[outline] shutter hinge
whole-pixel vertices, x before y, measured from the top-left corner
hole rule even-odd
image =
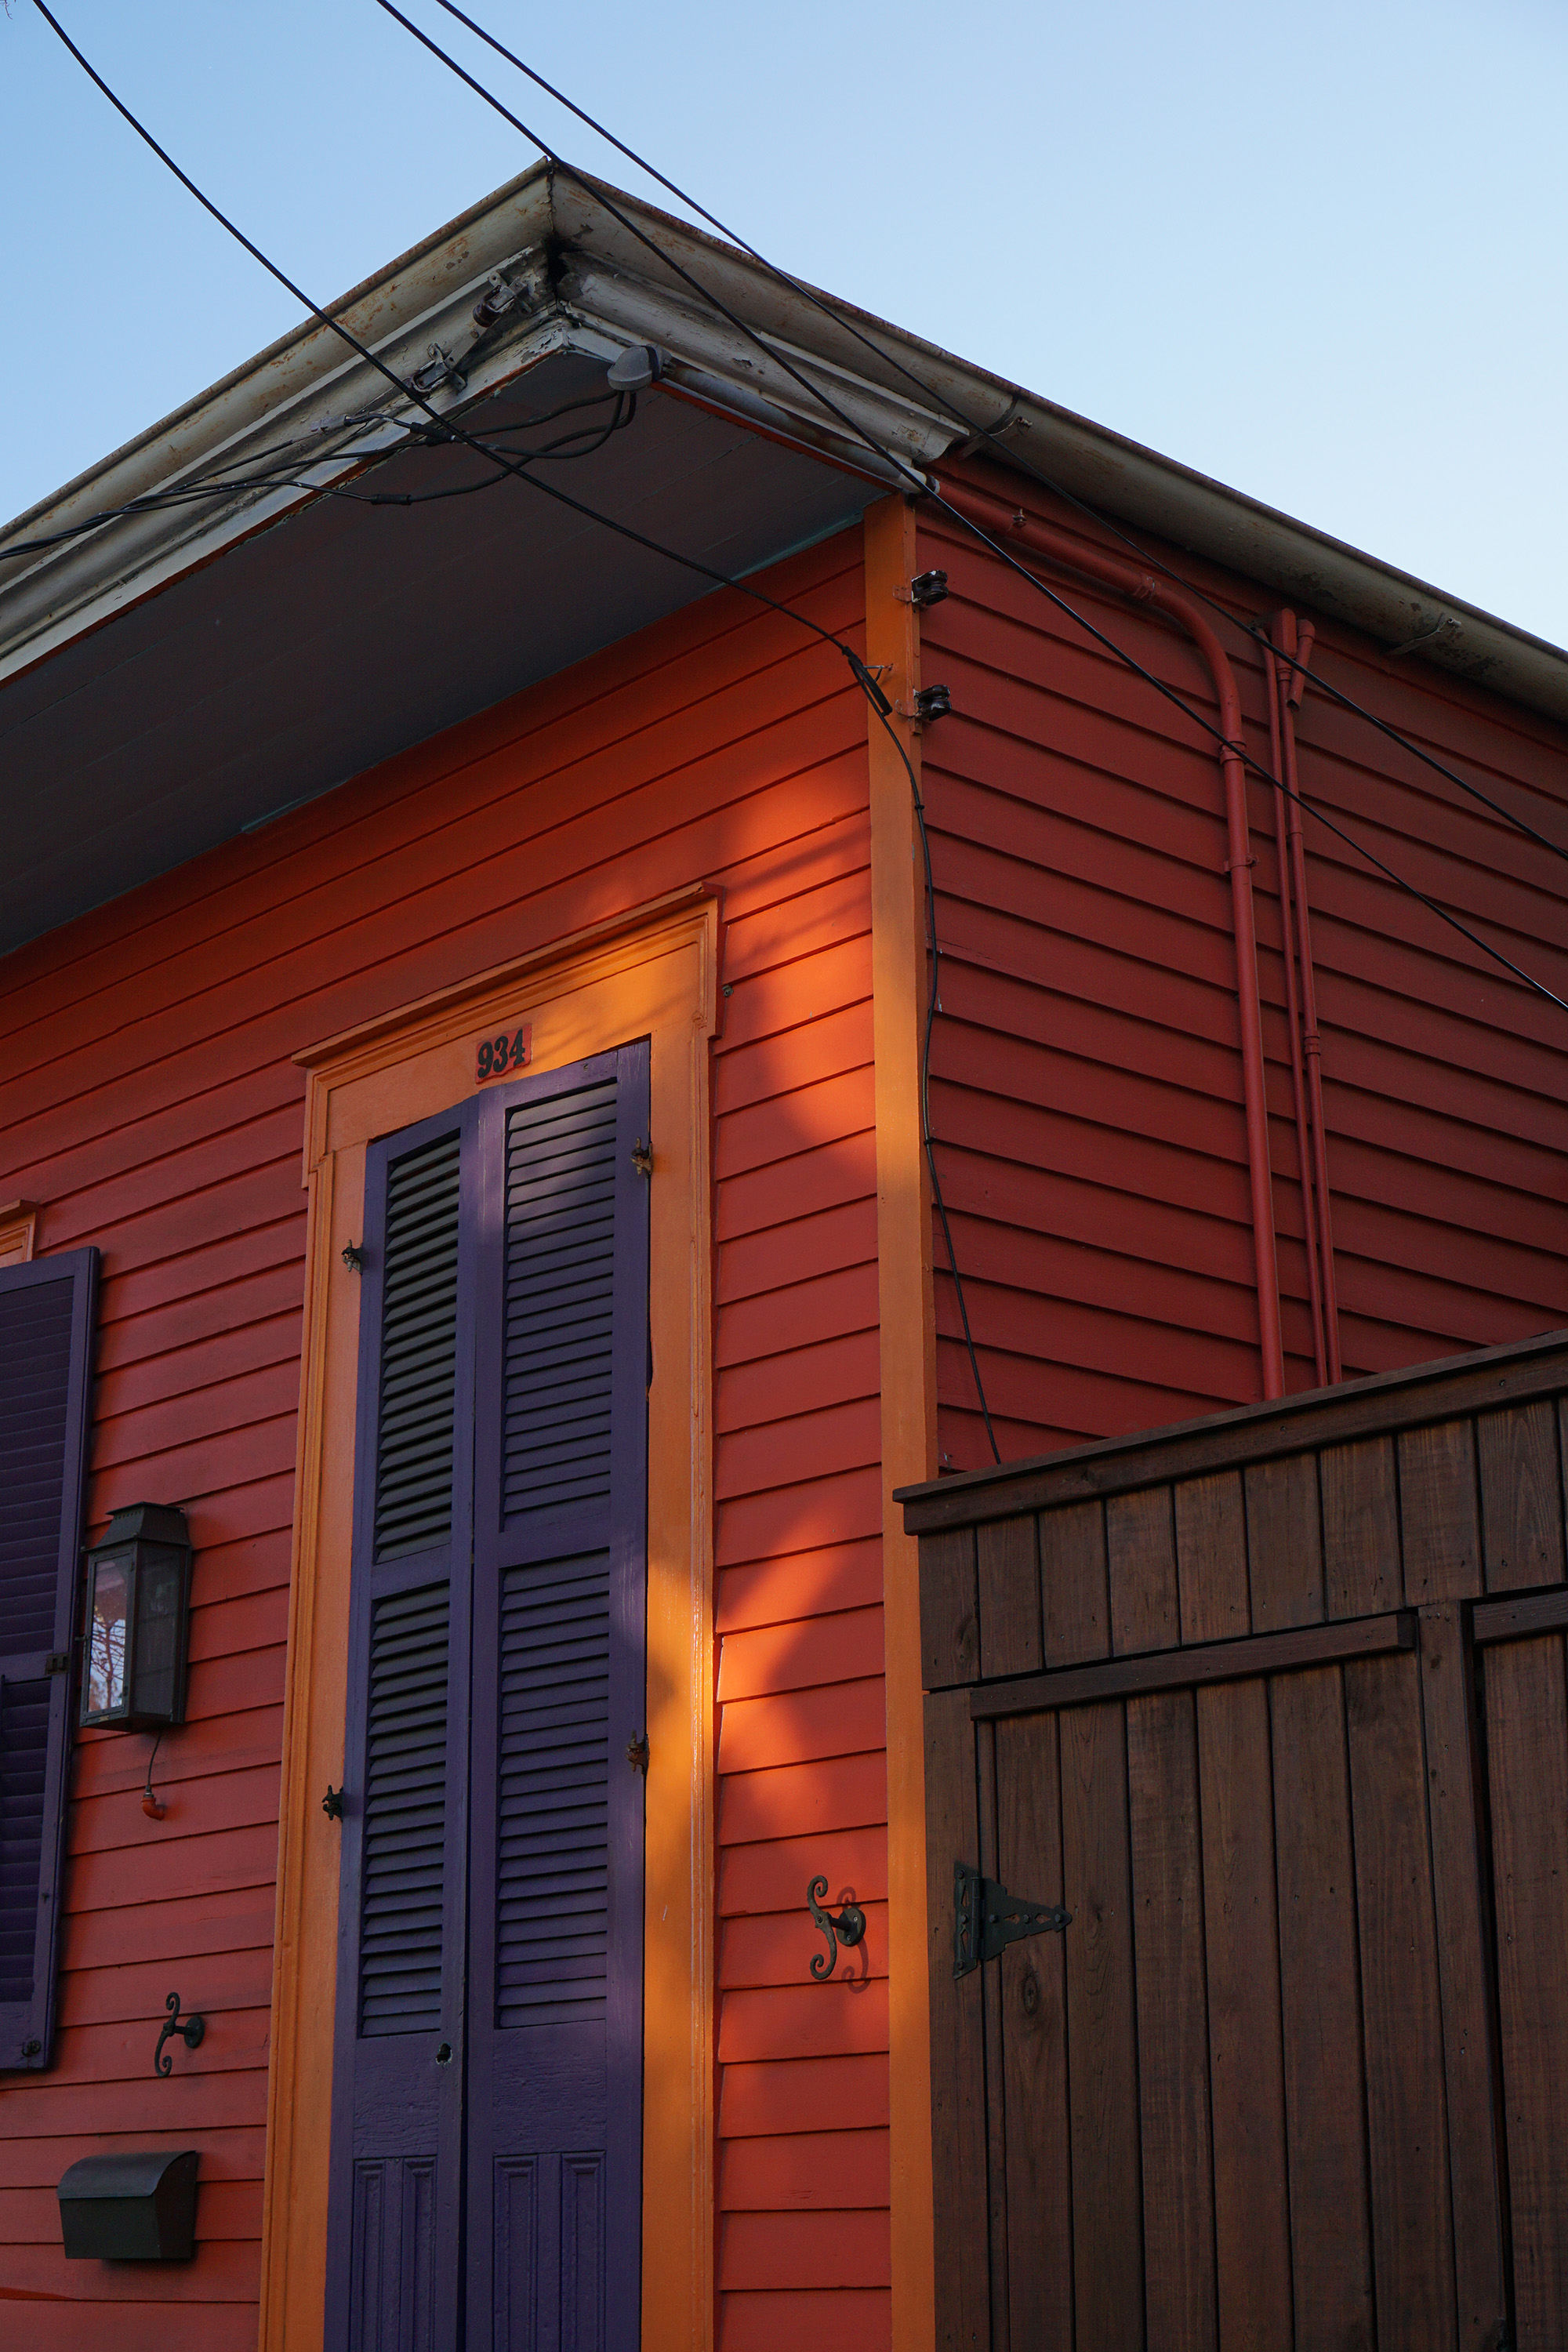
[[[58,1652],[47,1654],[44,1670],[47,1675],[62,1675],[68,1673],[70,1661],[68,1652]]]
[[[983,1963],[999,1958],[1007,1943],[1046,1933],[1063,1933],[1074,1916],[1061,1906],[1041,1906],[1014,1897],[997,1883],[983,1877],[979,1872],[960,1862],[954,1865],[954,1977],[961,1978]]]
[[[644,1732],[626,1744],[626,1755],[627,1763],[631,1768],[646,1776],[649,1766],[650,1750],[647,1734]]]
[[[646,1142],[639,1138],[634,1144],[631,1154],[632,1164],[636,1171],[646,1178],[651,1177],[654,1165],[651,1140]]]
[[[342,1253],[342,1262],[351,1272],[363,1273],[366,1263],[365,1254],[362,1245],[350,1242],[344,1247]]]

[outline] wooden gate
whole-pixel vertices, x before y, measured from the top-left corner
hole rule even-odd
[[[1032,2352],[1259,2347],[1552,2352],[1568,2344],[1568,1717],[1563,1430],[1568,1339],[1563,1335],[909,1492],[906,1522],[920,1537],[925,1683],[939,2344]]]

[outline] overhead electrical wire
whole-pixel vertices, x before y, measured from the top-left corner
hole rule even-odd
[[[1304,810],[1396,887],[1403,890],[1526,986],[1567,1013],[1568,1002],[1538,980],[1431,897],[1408,881],[1322,811],[1319,805],[1288,786],[1241,743],[1231,744],[1220,730],[1175,689],[1168,686],[1018,559],[973,519],[945,499],[919,470],[885,446],[799,369],[795,366],[775,345],[747,324],[719,296],[699,280],[609,198],[596,182],[567,161],[537,132],[390,0],[375,0],[378,5],[533,145],[550,162],[585,191],[607,214],[632,235],[780,368],[826,411],[886,463],[889,463],[903,474],[911,492],[931,501],[1007,566],[1048,598],[1055,606],[1206,732],[1224,750],[1235,751],[1247,768],[1288,801]],[[437,4],[553,96],[561,95],[534,73],[449,0],[437,0]],[[616,140],[611,142],[645,170],[652,171],[634,152]],[[685,203],[692,201],[659,173],[650,173]],[[753,253],[764,268],[794,288],[796,282]],[[817,296],[809,298],[832,319],[839,316]],[[877,352],[881,349],[857,329],[850,328],[862,342]],[[700,206],[694,206],[727,236],[731,234]],[[593,120],[568,100],[563,100],[580,119],[591,123]],[[994,436],[983,426],[971,425],[967,428],[993,440]],[[1150,562],[1174,579],[1180,578],[1154,558]],[[900,362],[894,362],[912,383],[920,383]],[[1276,655],[1295,668],[1301,667],[1288,656]],[[1489,802],[1500,813],[1512,821],[1509,812]],[[1035,475],[1048,488],[1056,488],[1044,476]],[[754,250],[738,240],[749,254]],[[1225,614],[1236,625],[1234,615]],[[1005,451],[1011,461],[1014,453]]]
[[[1568,1003],[1387,865],[1310,801],[1292,791],[1240,744],[1229,746],[1219,730],[1174,689],[1164,684],[973,520],[945,499],[916,468],[889,450],[662,248],[586,175],[569,163],[389,0],[376,4],[670,268],[885,463],[903,475],[914,493],[930,499],[1005,563],[1176,707],[1288,800],[1292,799],[1377,870],[1521,982],[1567,1012]],[[402,378],[338,320],[318,306],[201,191],[100,76],[42,0],[34,0],[47,23],[106,98],[203,206],[318,320],[334,331],[407,397],[412,397],[449,440],[474,450],[538,489],[643,545],[727,585],[727,576],[658,543],[510,466],[504,456],[440,415],[416,385]],[[455,16],[461,16],[449,0],[438,0]]]
[[[94,85],[193,196],[313,318],[337,334],[403,394],[423,408],[438,431],[428,437],[468,447],[509,475],[620,536],[720,585],[731,589],[807,629],[843,656],[905,770],[910,788],[922,854],[931,982],[923,1041],[920,1094],[922,1141],[952,1277],[971,1371],[993,1457],[1001,1460],[978,1360],[931,1132],[929,1097],[931,1034],[939,1000],[940,949],[937,939],[935,888],[923,801],[912,763],[892,721],[892,706],[876,677],[852,647],[811,617],[755,586],[662,543],[527,472],[527,457],[517,463],[437,413],[418,386],[403,378],[332,315],[317,305],[209,199],[103,79],[42,0],[34,0],[40,13]]]
[[[493,471],[477,481],[448,488],[409,493],[365,492],[334,481],[316,482],[302,478],[310,465],[369,465],[393,454],[395,445],[363,452],[338,451],[288,468],[273,468],[216,480],[209,475],[197,475],[166,490],[148,493],[115,508],[100,510],[57,532],[0,547],[0,560],[48,551],[117,520],[219,498],[279,488],[296,488],[310,494],[377,506],[407,507],[468,496],[499,487],[510,478],[510,469]],[[497,429],[480,446],[487,452],[502,436],[530,430],[572,409],[616,403],[617,414],[605,427],[564,436],[541,448],[503,452],[523,467],[544,461],[561,462],[595,454],[613,434],[628,426],[636,415],[636,393],[606,394]],[[370,421],[380,424],[398,422],[379,415]],[[581,441],[587,446],[575,449],[568,445]],[[408,427],[411,437],[419,438],[416,428]]]
[[[1268,642],[1266,630],[1241,619],[1224,604],[1147,549],[1101,510],[1044,472],[1024,450],[1004,441],[996,428],[972,417],[821,294],[775,263],[531,67],[452,0],[437,0],[437,5],[718,233],[900,376],[923,398],[974,438],[985,440],[1013,467],[1024,473],[1110,533],[1143,562],[1199,599],[1227,624],[1256,641]],[[1319,670],[1310,673],[1312,684],[1531,839],[1560,857],[1568,859],[1568,845],[1553,840],[1351,697]],[[1305,663],[1272,646],[1276,659],[1303,678],[1309,675]],[[406,25],[398,10],[386,8]]]
[[[1313,816],[1356,855],[1528,988],[1568,1013],[1568,1003],[1408,880],[1300,793],[1290,789],[1266,766],[1249,753],[1243,743],[1230,744],[1220,730],[1180,694],[1130,654],[979,525],[943,498],[920,471],[879,441],[855,418],[848,415],[780,352],[737,317],[720,298],[688,271],[616,205],[595,181],[566,161],[389,0],[377,0],[377,4],[556,166],[583,187],[587,194],[804,389],[809,397],[835,418],[908,483],[913,494],[931,499],[1009,569],[1029,583],[1089,635],[1152,687],[1165,699],[1180,709],[1223,750],[1231,750],[1256,774],[1278,793]],[[416,402],[437,426],[440,439],[468,447],[504,471],[622,536],[721,585],[731,587],[775,610],[787,614],[826,641],[830,642],[847,657],[858,682],[869,697],[910,776],[918,812],[928,882],[929,920],[934,975],[939,951],[934,938],[934,883],[931,879],[931,864],[922,803],[911,765],[887,711],[885,699],[865,666],[844,642],[811,621],[808,616],[766,595],[748,582],[735,579],[599,512],[556,487],[530,477],[520,464],[509,462],[507,456],[442,416],[417,386],[403,379],[338,321],[310,300],[310,299],[204,194],[129,110],[84,57],[42,0],[36,3],[56,33],[103,94],[187,189],[232,236],[322,323],[333,330],[405,396]],[[939,1176],[930,1141],[929,1117],[921,1120],[926,1129],[927,1154],[933,1180],[934,1192],[962,1309],[967,1347],[994,1453],[996,1449],[963,1296],[962,1281],[951,1250],[951,1232],[945,1208],[941,1197]],[[447,12],[480,34],[491,46],[527,73],[531,71],[447,0],[438,0]],[[928,1013],[925,1067],[922,1073],[922,1100],[928,1085],[931,1017]],[[632,151],[615,142],[640,168],[650,169]],[[881,349],[851,326],[849,331],[874,351]],[[1146,559],[1175,579],[1181,578],[1155,558]],[[674,185],[655,173],[682,202],[689,202]],[[837,319],[837,314],[814,295],[816,306]],[[931,992],[933,1013],[938,1001],[935,985]],[[893,361],[912,383],[920,380]],[[1010,463],[1017,464],[1016,453],[1005,450]],[[995,437],[984,427],[976,427],[988,440]],[[1214,607],[1238,626],[1223,606]],[[1036,475],[1048,488],[1056,488],[1047,477]],[[794,286],[782,271],[773,273]],[[1498,810],[1511,821],[1511,812]],[[1026,465],[1024,469],[1035,475],[1036,469]],[[731,234],[715,221],[722,234]],[[1290,661],[1292,669],[1301,666]]]
[[[912,491],[929,498],[1099,643],[1280,794],[1314,816],[1357,855],[1530,989],[1568,1012],[1567,1003],[1402,876],[1247,752],[1244,744],[1229,745],[1220,730],[969,518],[941,497],[914,467],[888,449],[735,315],[608,199],[595,183],[572,166],[387,0],[377,2],[385,10],[653,253],[800,384],[806,394],[910,483]],[[406,382],[331,316],[320,309],[202,193],[116,96],[64,31],[43,0],[36,1],[46,19],[100,91],[189,191],[319,320],[335,331],[432,419],[442,439],[468,447],[542,492],[662,557],[779,611],[838,647],[868,697],[908,772],[916,799],[927,877],[933,973],[939,955],[934,938],[934,893],[924,814],[912,767],[887,713],[885,698],[854,651],[809,618],[751,585],[647,536],[529,474],[436,411],[418,386]],[[924,1118],[926,1150],[963,1322],[966,1345],[994,1454],[999,1458],[964,1303],[930,1134],[929,1118]],[[921,1101],[927,1099],[931,1017],[928,1015]]]

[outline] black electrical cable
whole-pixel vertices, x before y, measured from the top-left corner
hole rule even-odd
[[[1268,642],[1266,630],[1241,620],[1225,605],[1144,547],[1100,510],[1044,472],[1025,451],[1005,442],[995,428],[970,416],[824,297],[773,262],[520,58],[451,0],[437,0],[439,6],[702,220],[898,374],[967,434],[994,446],[1005,461],[1111,534],[1140,559],[1200,599],[1228,624],[1257,641]],[[1317,670],[1311,680],[1337,701],[1534,842],[1558,856],[1568,859],[1568,845],[1556,842],[1366,709]],[[1307,666],[1274,646],[1276,658],[1304,677]]]
[[[914,491],[933,499],[938,505],[1013,571],[1037,589],[1060,611],[1186,715],[1222,747],[1230,749],[1254,772],[1279,793],[1310,814],[1373,867],[1521,982],[1567,1013],[1568,1003],[1538,981],[1370,851],[1310,802],[1290,789],[1247,751],[1244,745],[1229,745],[1220,730],[1089,620],[968,517],[940,496],[917,470],[880,445],[869,433],[727,309],[723,303],[659,247],[657,242],[605,196],[595,184],[563,162],[517,117],[387,0],[376,2],[399,23],[563,170],[580,184],[596,202],[760,349],[776,361],[795,381],[886,463],[903,474]],[[63,30],[42,0],[37,0],[40,12],[104,95],[188,190],[308,310],[334,331],[395,385],[424,409],[447,439],[466,446],[562,503],[647,549],[721,584],[735,588],[804,625],[844,653],[863,690],[870,691],[872,683],[865,667],[847,646],[815,623],[747,583],[721,572],[595,510],[552,485],[534,480],[519,467],[504,466],[503,457],[439,415],[416,386],[407,383],[338,321],[309,301],[309,298],[208,200],[102,80]],[[951,1253],[951,1237],[943,1205],[942,1216],[956,1283],[962,1287]],[[969,1344],[978,1386],[979,1373],[971,1339]],[[934,1176],[934,1157],[931,1155],[928,1121],[927,1145]],[[967,1313],[963,1318],[968,1338]]]
[[[536,480],[519,466],[506,466],[500,453],[488,449],[476,438],[440,415],[416,385],[409,385],[337,320],[318,308],[208,200],[96,73],[41,0],[36,0],[41,11],[72,55],[121,115],[204,207],[320,320],[340,335],[398,389],[426,411],[444,439],[468,446],[545,495],[654,552],[714,582],[733,588],[804,625],[843,653],[862,688],[879,704],[885,701],[864,666],[851,649],[808,618],[742,581],[736,580],[672,549],[595,509],[551,484]],[[1092,623],[970,519],[932,490],[919,473],[885,448],[788,362],[783,362],[785,371],[816,399],[885,461],[905,475],[913,488],[925,496],[934,496],[937,503],[1010,568],[1033,585],[1080,627],[1225,747],[1226,740],[1219,730]],[[766,354],[771,348],[695,279],[661,251],[657,243],[609,202],[594,183],[564,164],[497,100],[386,0],[377,0],[381,5],[528,138],[580,183],[598,203],[722,314]],[[1568,1003],[1518,966],[1358,843],[1312,804],[1303,800],[1238,745],[1230,747],[1246,763],[1284,797],[1305,808],[1378,870],[1518,979],[1567,1012]],[[977,1389],[984,1399],[965,1311],[963,1318]],[[942,1214],[956,1285],[962,1294],[962,1282],[951,1253],[951,1237],[943,1205]],[[934,1158],[931,1150],[928,1122],[927,1150],[934,1176]],[[931,916],[934,925],[934,898]]]
[[[760,349],[775,360],[798,384],[879,457],[903,473],[912,488],[930,498],[1062,611],[1222,743],[1225,738],[1179,695],[1160,681],[973,521],[931,488],[920,472],[889,451],[668,255],[589,178],[566,162],[389,0],[376,0],[381,6],[624,226]],[[335,331],[402,393],[414,399],[449,437],[500,463],[499,455],[439,415],[426,399],[331,315],[323,311],[209,200],[97,73],[42,0],[35,0],[39,11],[100,91],[210,215],[316,318]],[[1393,881],[1512,974],[1567,1012],[1568,1004],[1387,866],[1249,756],[1240,745],[1234,747],[1248,766],[1287,797],[1294,799]],[[530,484],[644,545],[730,586],[738,583],[599,515],[544,483]]]
[[[920,471],[890,451],[672,257],[614,203],[595,182],[569,163],[390,0],[375,0],[380,6],[605,210],[876,455],[902,473],[912,493],[927,498],[1087,633],[1179,709],[1283,796],[1307,811],[1388,878],[1524,984],[1568,1013],[1568,1003],[1367,849],[1298,793],[1293,793],[1240,744],[1227,745],[1225,735],[1179,694],[1158,678],[967,515],[943,497]],[[440,0],[455,16],[461,12]]]
[[[444,440],[468,446],[519,480],[623,537],[719,584],[731,589],[799,624],[842,654],[905,766],[913,794],[924,862],[932,981],[922,1055],[921,1099],[923,1141],[960,1308],[971,1368],[994,1460],[1001,1460],[988,1409],[933,1150],[929,1120],[929,1069],[938,955],[934,887],[923,807],[913,767],[891,723],[890,706],[873,676],[852,648],[808,616],[750,584],[670,548],[575,499],[554,485],[536,480],[525,470],[527,460],[513,463],[441,415],[417,388],[402,378],[331,315],[320,309],[201,191],[99,75],[42,0],[35,0],[40,13],[96,87],[194,197],[305,310],[341,337],[399,391],[425,410]]]
[[[1056,604],[1128,667],[1207,733],[1221,751],[1233,752],[1244,765],[1284,799],[1312,817],[1385,877],[1534,992],[1568,1013],[1568,1003],[1391,866],[1297,790],[1292,790],[1238,742],[1233,744],[1215,723],[1054,591],[994,541],[980,526],[971,525],[984,542],[1029,579]]]
[[[271,468],[223,480],[199,474],[164,491],[152,492],[114,509],[100,510],[55,533],[0,547],[0,560],[47,551],[113,521],[216,498],[278,488],[297,488],[310,494],[367,504],[405,507],[468,495],[498,487],[509,478],[514,463],[520,467],[548,459],[555,463],[592,455],[615,433],[629,425],[636,415],[636,394],[611,394],[563,404],[560,408],[497,430],[497,435],[527,431],[576,409],[616,402],[617,414],[605,427],[563,436],[538,449],[502,450],[507,465],[477,482],[446,489],[410,493],[364,493],[334,482],[315,482],[301,478],[300,467]],[[306,461],[308,465],[374,464],[402,444],[356,454],[351,447]],[[433,446],[447,446],[447,436],[423,436]],[[474,445],[489,457],[491,446],[489,437]],[[299,440],[274,447],[298,447]],[[422,437],[410,426],[411,438]]]

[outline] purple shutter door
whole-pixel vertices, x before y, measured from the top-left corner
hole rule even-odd
[[[346,1721],[326,2327],[328,2352],[455,2352],[461,2339],[462,2116],[472,1444],[472,1119],[455,1110],[374,1146],[367,1157],[348,1701]]]
[[[51,2057],[63,1849],[74,1688],[69,1665],[81,1546],[89,1373],[98,1253],[87,1249],[0,1270],[0,2069],[43,2068]]]
[[[468,2346],[478,2352],[634,2352],[639,2326],[644,1779],[626,1759],[645,1723],[647,1181],[634,1167],[633,1144],[648,1134],[648,1055],[642,1044],[480,1098],[470,1923]]]

